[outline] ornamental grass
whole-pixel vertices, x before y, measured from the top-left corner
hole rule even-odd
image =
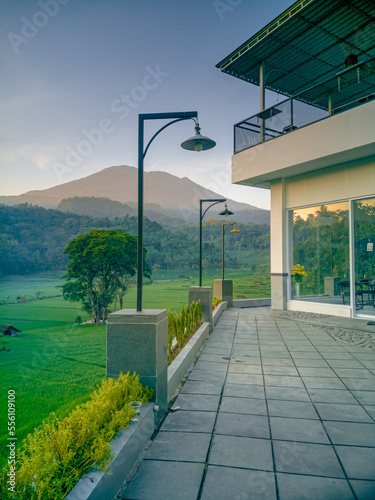
[[[62,500],[89,468],[99,469],[107,472],[112,457],[110,441],[119,430],[128,426],[137,412],[127,404],[135,400],[147,403],[152,395],[153,391],[141,385],[138,374],[121,374],[118,379],[110,378],[104,381],[88,402],[78,405],[66,418],[60,419],[54,416],[51,422],[45,422],[24,440],[21,448],[17,450],[17,465],[14,492],[10,491],[7,474],[9,471],[7,467],[3,468],[0,478],[0,499],[27,500]]]

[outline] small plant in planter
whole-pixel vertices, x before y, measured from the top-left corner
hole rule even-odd
[[[304,266],[299,264],[297,264],[292,267],[291,273],[291,277],[292,275],[295,284],[296,294],[296,298],[299,299],[300,295],[300,284],[302,281],[303,277],[307,275],[307,273],[305,270]]]
[[[217,297],[213,297],[212,302],[212,310],[213,310],[223,301],[220,299],[215,298]]]

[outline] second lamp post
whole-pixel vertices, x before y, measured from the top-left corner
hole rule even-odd
[[[199,245],[199,286],[202,287],[202,221],[204,216],[208,210],[210,208],[215,205],[219,203],[225,203],[225,210],[219,213],[219,215],[223,215],[227,217],[229,215],[233,215],[233,212],[229,211],[226,203],[226,199],[200,199],[200,222]],[[213,202],[206,209],[202,214],[202,204],[205,202]]]

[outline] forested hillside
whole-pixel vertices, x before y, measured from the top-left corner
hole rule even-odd
[[[62,253],[68,242],[79,234],[86,233],[93,229],[107,228],[120,229],[133,235],[137,235],[137,218],[128,215],[114,220],[94,218],[26,204],[12,206],[0,205],[0,274],[6,275],[19,274],[29,274],[41,271],[65,269],[68,258]],[[163,269],[173,269],[185,271],[198,268],[198,240],[199,230],[198,226],[181,223],[181,227],[171,231],[145,218],[144,227],[144,243],[147,249],[147,261],[154,270]],[[269,226],[265,224],[236,224],[241,233],[231,234],[227,233],[225,238],[226,252],[226,264],[232,268],[248,266],[248,256],[261,252],[267,254],[269,250]],[[203,235],[204,267],[221,267],[221,235],[222,221],[209,219],[204,224]]]

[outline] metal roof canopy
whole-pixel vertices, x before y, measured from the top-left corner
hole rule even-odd
[[[265,88],[289,96],[293,96],[345,70],[345,60],[348,55],[355,54],[360,62],[367,61],[375,56],[375,0],[299,0],[215,66],[221,71],[256,85],[260,85],[260,66],[265,62]],[[368,63],[372,77],[369,86],[373,87],[373,77],[375,68],[374,59]],[[309,100],[305,97],[300,100],[317,105],[314,99]]]

